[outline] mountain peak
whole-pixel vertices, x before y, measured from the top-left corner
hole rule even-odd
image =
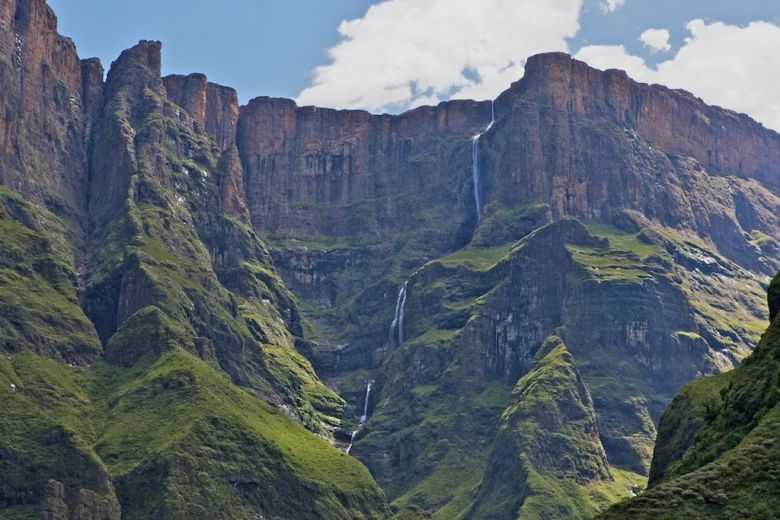
[[[161,41],[141,40],[138,44],[124,51],[120,55],[111,65],[107,81],[110,85],[117,77],[124,81],[128,79],[137,80],[142,77],[144,83],[151,87],[158,89],[162,87],[161,74]]]

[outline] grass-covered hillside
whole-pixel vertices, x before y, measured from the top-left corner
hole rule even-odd
[[[601,518],[671,519],[675,518],[730,519],[735,518],[776,519],[780,505],[780,321],[777,317],[780,299],[780,276],[776,276],[770,286],[768,298],[772,322],[753,352],[741,366],[730,372],[690,383],[683,388],[662,416],[651,472],[650,486],[647,491],[608,510]]]
[[[231,174],[234,144],[222,149],[187,113],[167,99],[159,73],[159,43],[145,42],[121,55],[110,72],[92,151],[89,217],[76,237],[55,213],[4,187],[0,189],[0,448],[0,518],[103,519],[385,518],[390,514],[383,493],[363,465],[334,446],[333,431],[341,424],[345,402],[321,382],[307,359],[295,346],[302,333],[297,302],[275,272],[268,254],[240,208],[230,208],[223,188]]]
[[[617,71],[599,71],[558,52],[528,58],[524,76],[493,101],[453,100],[395,115],[297,105],[293,100],[260,96],[241,107],[235,90],[210,83],[203,74],[161,77],[161,43],[146,40],[120,54],[106,75],[97,59],[80,60],[72,42],[56,33],[56,18],[44,0],[3,0],[0,14],[0,517],[18,520],[381,519],[586,519],[622,502],[609,516],[769,517],[777,507],[777,317],[768,331],[764,287],[780,266],[780,135],[679,91],[635,83]],[[770,291],[770,314],[780,309],[777,280]]]
[[[711,245],[689,234],[665,228],[633,212],[621,213],[608,225],[568,219],[537,227],[537,215],[545,209],[535,204],[521,211],[499,212],[486,218],[468,246],[429,262],[412,273],[407,284],[403,343],[390,333],[391,315],[382,318],[374,310],[386,296],[386,279],[379,279],[357,298],[361,305],[346,314],[347,328],[359,320],[377,324],[376,339],[387,357],[378,370],[346,370],[329,378],[360,414],[366,379],[376,379],[370,398],[369,419],[351,452],[365,461],[395,507],[418,506],[439,518],[513,518],[518,515],[551,514],[586,518],[646,485],[660,413],[682,384],[693,378],[733,367],[747,353],[765,325],[762,288],[749,272],[714,252]],[[320,311],[308,303],[307,316],[326,321],[341,310],[335,306]],[[528,235],[515,242],[501,242],[503,229],[524,229]],[[558,337],[565,352],[550,354],[542,346],[547,338]],[[347,255],[343,244],[332,249],[310,250],[306,255]],[[342,268],[329,275],[334,283],[345,281],[351,270]],[[355,329],[358,342],[372,330]],[[567,430],[580,420],[592,426]],[[395,282],[392,293],[394,304],[401,282]]]

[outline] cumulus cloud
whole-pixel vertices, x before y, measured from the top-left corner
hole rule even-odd
[[[681,88],[692,92],[708,103],[715,104],[749,114],[768,127],[780,131],[780,98],[777,87],[780,83],[780,62],[777,51],[780,47],[780,26],[764,21],[753,22],[745,26],[732,25],[721,22],[708,23],[697,18],[686,25],[689,34],[684,44],[673,57],[658,64],[655,68],[649,67],[642,58],[632,55],[622,46],[588,46],[581,49],[575,56],[597,68],[620,68],[639,81],[664,84],[674,88]]]
[[[373,112],[394,111],[454,98],[492,99],[522,76],[526,58],[539,52],[568,51],[567,39],[578,33],[582,0],[429,0],[387,0],[371,7],[362,18],[342,22],[339,28],[342,40],[328,51],[329,63],[313,69],[311,85],[299,94],[297,103],[342,108],[363,108]],[[780,26],[767,21],[757,21],[745,26],[695,19],[686,25],[689,34],[681,47],[653,67],[620,45],[588,45],[579,50],[576,57],[598,68],[620,68],[639,81],[662,84],[691,91],[708,102],[749,114],[769,127],[780,131],[780,96],[776,93],[780,79],[780,59],[776,56],[780,45]],[[669,30],[653,27],[643,32],[639,38],[651,52],[670,52]],[[620,0],[603,0],[609,10],[617,9],[624,3]]]
[[[669,42],[670,36],[670,32],[666,29],[656,29],[652,28],[646,30],[641,34],[640,39],[645,47],[649,48],[653,52],[667,52],[671,50],[671,46]]]
[[[602,12],[606,14],[614,12],[625,4],[625,0],[604,0],[601,4],[601,8]]]
[[[522,76],[525,58],[537,53],[568,50],[566,39],[575,35],[579,29],[579,15],[583,0],[431,0],[424,2],[416,0],[387,0],[370,8],[362,18],[342,22],[339,28],[342,40],[328,51],[330,63],[314,68],[311,85],[299,94],[297,103],[344,108],[361,108],[376,112],[433,103],[450,98],[493,98]]]

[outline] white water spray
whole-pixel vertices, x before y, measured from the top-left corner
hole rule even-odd
[[[482,132],[474,136],[472,142],[472,167],[473,187],[477,218],[477,223],[481,222],[482,205],[480,189],[480,172],[479,168],[480,156],[479,149],[480,137],[485,133],[491,129],[495,122],[495,111],[494,102],[491,102],[491,121]]]
[[[370,392],[373,381],[369,380],[367,384],[364,405],[363,409],[363,413],[360,417],[358,421],[357,429],[351,433],[350,442],[346,449],[346,453],[349,454],[353,445],[356,436],[362,428],[367,420],[368,407],[369,401]]]
[[[371,386],[373,381],[369,381],[367,384],[364,404],[363,413],[359,420],[359,426],[365,424],[367,417],[369,401]]]
[[[397,340],[399,346],[404,342],[404,310],[407,297],[407,293],[408,281],[406,281],[400,290],[398,296],[395,311],[395,315],[390,328],[390,341]]]

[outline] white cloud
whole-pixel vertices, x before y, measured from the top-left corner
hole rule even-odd
[[[374,112],[433,103],[450,98],[492,99],[523,75],[523,65],[526,58],[540,52],[568,50],[566,38],[574,36],[579,29],[579,15],[583,0],[429,0],[387,0],[370,8],[363,18],[342,22],[339,29],[343,40],[327,52],[331,63],[314,68],[312,84],[298,95],[298,103],[343,108],[363,108]]]
[[[639,81],[664,84],[674,88],[681,88],[692,92],[708,103],[715,104],[749,114],[769,127],[780,131],[780,98],[777,87],[780,83],[780,59],[777,51],[780,47],[780,26],[764,21],[758,21],[742,27],[719,22],[709,23],[697,18],[686,25],[690,34],[683,45],[673,57],[651,68],[640,57],[630,55],[623,46],[588,46],[581,49],[575,56],[597,68],[622,68]]]
[[[492,99],[522,76],[525,58],[540,52],[568,51],[567,40],[578,32],[581,0],[427,0],[387,0],[370,8],[363,18],[341,22],[341,42],[329,50],[330,63],[314,68],[311,85],[299,94],[297,103],[342,108],[363,108],[374,112],[391,111],[457,98]],[[662,84],[691,91],[708,102],[749,114],[769,127],[780,130],[780,96],[776,93],[780,80],[780,26],[760,20],[743,27],[698,19],[686,24],[689,35],[675,54],[653,67],[621,46],[586,45],[575,56],[598,68],[622,68],[639,81]],[[643,32],[640,39],[651,51],[670,52],[669,30],[653,28]],[[607,4],[616,10],[622,4],[621,0],[611,0]]]
[[[624,5],[626,0],[604,0],[601,4],[601,8],[602,12],[606,14],[614,12],[620,8]]]
[[[646,30],[641,34],[640,39],[645,47],[649,48],[653,52],[667,52],[671,50],[671,46],[669,42],[670,36],[670,32],[666,29],[656,29],[652,28]]]

